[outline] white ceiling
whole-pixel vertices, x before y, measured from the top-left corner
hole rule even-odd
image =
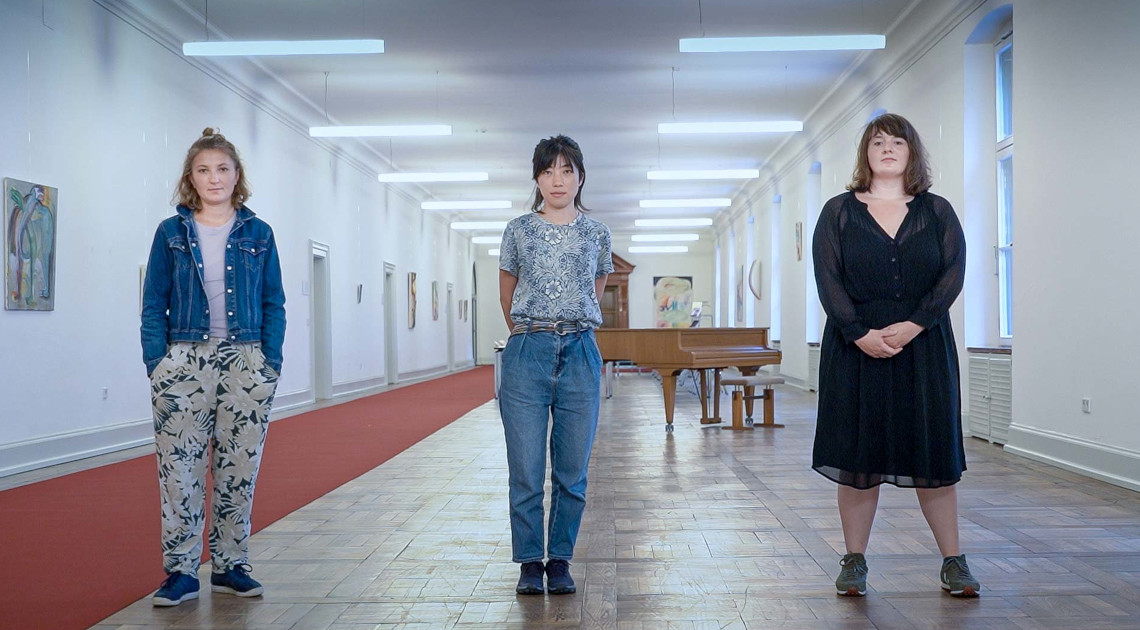
[[[207,12],[212,38],[265,39],[378,38],[385,40],[385,55],[259,58],[261,65],[317,107],[303,125],[325,125],[325,107],[332,124],[442,123],[454,126],[452,137],[333,140],[358,153],[379,172],[388,170],[387,158],[400,170],[487,170],[489,182],[430,184],[415,189],[418,197],[425,190],[436,199],[510,199],[516,211],[462,212],[464,218],[498,218],[520,213],[531,193],[530,155],[539,139],[562,132],[576,139],[584,151],[587,173],[583,201],[616,231],[631,230],[635,217],[709,215],[715,210],[639,209],[640,198],[732,197],[741,182],[648,182],[647,169],[758,168],[789,134],[658,136],[658,122],[804,119],[860,53],[854,52],[679,54],[679,37],[718,36],[885,33],[891,46],[890,28],[920,0],[208,0],[182,0],[187,20],[178,30],[206,37],[200,19]],[[240,61],[217,58],[213,62],[222,68]]]

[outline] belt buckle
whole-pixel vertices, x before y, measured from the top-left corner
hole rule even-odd
[[[554,332],[559,335],[562,336],[569,334],[578,332],[579,322],[557,321],[554,325]]]

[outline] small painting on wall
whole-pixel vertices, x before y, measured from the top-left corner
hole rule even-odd
[[[432,311],[432,317],[433,321],[438,320],[439,318],[438,289],[438,281],[432,281],[431,289]]]
[[[654,327],[659,328],[687,328],[691,326],[691,314],[693,293],[692,277],[661,276],[653,278],[654,288],[653,292],[654,300],[655,316]]]
[[[801,262],[803,259],[803,241],[802,237],[803,227],[803,222],[795,222],[795,238],[796,260]]]
[[[56,238],[58,189],[20,180],[5,178],[3,182],[4,198],[4,214],[3,223],[5,266],[5,310],[54,311],[54,267]]]
[[[416,272],[408,272],[408,329],[414,329],[416,324]]]

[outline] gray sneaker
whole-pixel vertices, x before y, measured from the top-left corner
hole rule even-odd
[[[981,589],[980,583],[973,577],[966,561],[966,556],[964,554],[957,556],[945,557],[940,573],[941,586],[944,590],[948,591],[950,595],[960,597],[977,597]]]
[[[839,576],[836,581],[836,590],[839,595],[848,596],[864,596],[866,592],[866,579],[868,571],[866,560],[863,553],[848,553],[841,559],[840,564],[842,568]]]

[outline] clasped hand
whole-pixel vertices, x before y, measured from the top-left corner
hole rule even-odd
[[[879,329],[872,329],[854,343],[866,354],[874,358],[889,358],[895,356],[923,330],[921,326],[909,321],[904,321]]]

